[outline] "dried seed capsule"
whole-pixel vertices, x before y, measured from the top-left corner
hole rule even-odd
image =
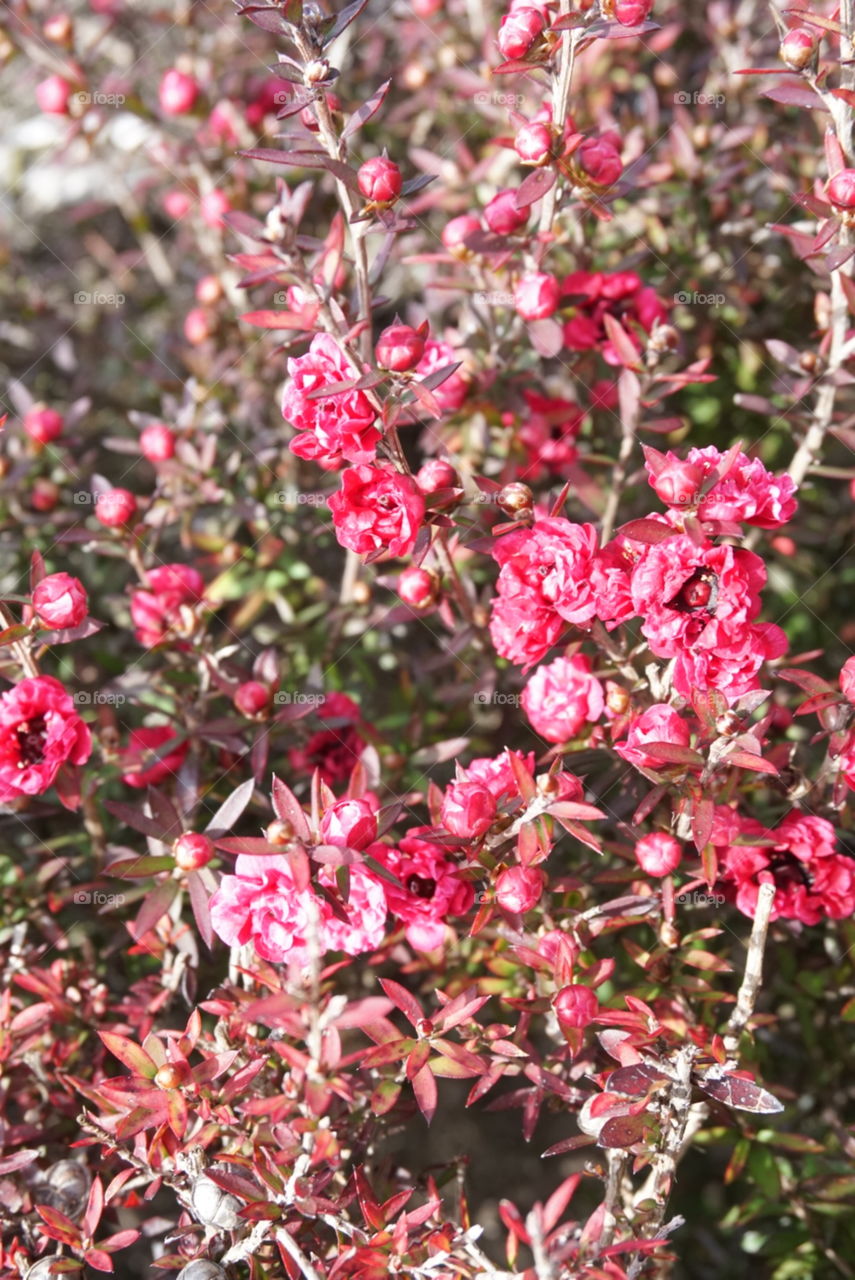
[[[218,1228],[224,1230],[233,1230],[239,1223],[238,1212],[240,1205],[236,1198],[225,1192],[210,1178],[202,1176],[194,1183],[191,1193],[191,1205],[197,1220],[205,1226]]]
[[[195,1259],[187,1264],[178,1274],[177,1280],[224,1280],[225,1272],[217,1263],[204,1259]]]
[[[72,1159],[65,1159],[56,1163],[47,1170],[44,1179],[45,1186],[43,1202],[72,1218],[82,1212],[86,1205],[91,1183],[91,1176],[86,1166],[79,1161]]]

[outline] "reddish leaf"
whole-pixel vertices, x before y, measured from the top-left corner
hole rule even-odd
[[[136,1075],[149,1079],[153,1079],[157,1072],[157,1065],[143,1048],[125,1036],[112,1032],[100,1031],[99,1036],[105,1046],[111,1054]]]

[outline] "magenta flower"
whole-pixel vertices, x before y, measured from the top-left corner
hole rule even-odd
[[[59,681],[49,676],[25,678],[0,697],[0,802],[7,803],[22,797],[42,794],[52,785],[64,763],[83,764],[91,755],[91,734],[78,714],[70,695]]]
[[[327,470],[337,470],[344,461],[359,464],[373,462],[375,455],[375,447],[382,435],[375,425],[376,413],[364,391],[352,389],[312,399],[310,394],[335,384],[357,381],[362,371],[352,365],[329,333],[315,334],[306,355],[288,360],[289,379],[283,391],[282,416],[300,433],[290,442],[291,451],[300,457],[314,461]]]

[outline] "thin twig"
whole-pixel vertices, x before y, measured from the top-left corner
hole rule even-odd
[[[725,1029],[724,1046],[729,1057],[737,1052],[740,1037],[752,1016],[762,977],[762,963],[772,909],[775,897],[775,885],[767,883],[760,885],[751,936],[749,941],[744,974],[735,1005]]]

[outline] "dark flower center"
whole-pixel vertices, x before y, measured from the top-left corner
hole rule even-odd
[[[775,851],[769,859],[769,867],[779,888],[783,890],[788,887],[802,885],[810,891],[813,885],[813,877],[809,868],[799,859],[789,851]]]
[[[43,715],[33,720],[24,722],[18,726],[16,731],[19,747],[20,762],[19,767],[29,767],[43,763],[47,731],[46,720]]]
[[[433,878],[423,877],[416,875],[411,875],[406,882],[407,889],[410,894],[429,900],[432,899],[436,891],[436,882]]]
[[[699,568],[686,581],[671,601],[667,602],[667,607],[682,612],[693,612],[705,610],[711,613],[715,611],[718,591],[718,577],[705,568]]]

